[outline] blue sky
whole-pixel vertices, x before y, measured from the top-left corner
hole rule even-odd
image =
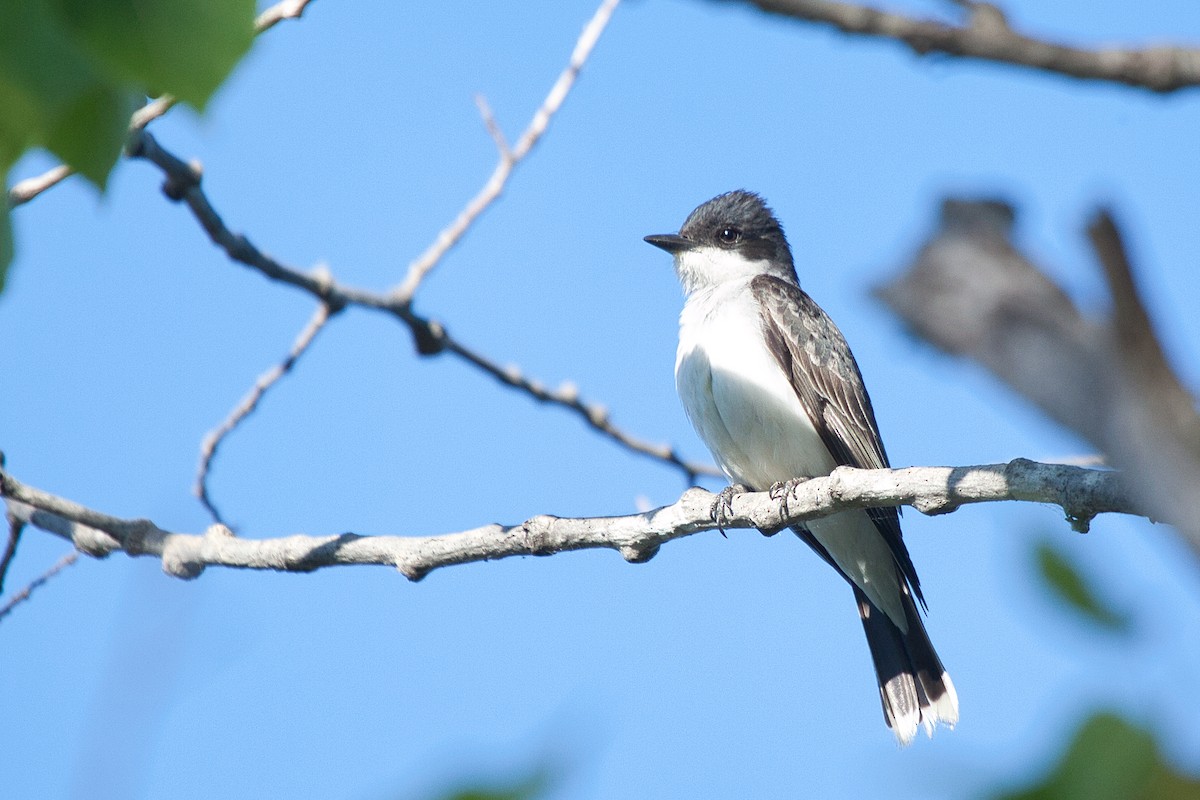
[[[454,567],[414,585],[387,568],[345,568],[298,576],[211,570],[192,583],[166,578],[152,559],[81,560],[0,626],[5,655],[0,729],[6,797],[429,797],[467,777],[506,779],[545,763],[560,765],[554,797],[958,797],[1036,774],[1083,715],[1110,706],[1161,732],[1178,763],[1200,769],[1193,685],[1199,667],[1197,566],[1167,528],[1103,517],[1086,538],[1071,533],[1054,508],[1007,505],[968,508],[943,518],[906,514],[905,533],[930,604],[929,630],[960,691],[962,724],[901,752],[883,725],[869,660],[848,589],[797,540],[746,533],[688,537],[637,567],[606,551]],[[672,371],[680,293],[667,258],[640,237],[676,229],[695,204],[739,186],[763,193],[786,223],[802,284],[841,325],[858,358],[896,465],[1062,458],[1091,452],[980,371],[914,342],[867,291],[896,272],[931,229],[943,194],[1001,195],[1019,206],[1018,241],[1092,313],[1104,313],[1104,291],[1081,230],[1097,202],[1115,205],[1160,333],[1185,381],[1200,387],[1196,201],[1200,91],[1164,97],[1002,67],[915,57],[894,44],[846,38],[728,4],[660,0],[622,5],[563,110],[501,199],[427,280],[415,304],[466,343],[554,385],[570,379],[629,431],[707,459],[674,394]],[[303,269],[322,263],[350,284],[386,289],[488,177],[496,157],[471,98],[482,92],[514,140],[563,66],[592,3],[314,2],[304,19],[265,34],[202,118],[178,108],[152,130],[174,153],[204,162],[206,191],[231,226],[280,259]],[[108,512],[195,532],[208,522],[190,491],[200,440],[288,347],[312,311],[311,299],[227,262],[186,211],[161,197],[158,172],[144,163],[121,163],[104,198],[72,181],[14,212],[19,255],[0,305],[0,446],[19,479]],[[332,324],[299,366],[220,452],[211,489],[243,536],[340,533],[434,534],[535,515],[615,515],[674,501],[685,486],[676,472],[612,446],[566,413],[537,405],[450,358],[419,359],[406,331],[381,315],[352,308]],[[1015,26],[1088,44],[1200,40],[1200,10],[1182,0],[1145,7],[1113,2],[1005,3]],[[1045,536],[1076,558],[1135,623],[1129,640],[1093,631],[1049,601],[1032,568],[1031,545]],[[69,549],[61,540],[29,531],[7,585],[21,587]],[[916,14],[952,14],[951,3],[893,3]],[[18,166],[19,178],[50,165],[37,155]]]

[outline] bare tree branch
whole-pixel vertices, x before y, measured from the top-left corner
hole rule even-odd
[[[905,44],[918,54],[939,53],[1021,66],[1082,79],[1115,82],[1163,93],[1200,85],[1200,50],[1180,47],[1118,48],[1090,50],[1040,40],[1011,30],[1001,10],[987,3],[971,2],[967,24],[956,26],[933,20],[917,19],[864,6],[829,0],[742,0],[770,13],[833,26],[843,33],[892,39]]]
[[[166,174],[163,191],[172,200],[185,202],[215,244],[221,247],[231,259],[251,267],[271,279],[300,288],[314,295],[331,316],[350,304],[387,312],[410,328],[419,354],[428,355],[450,352],[502,382],[540,401],[576,412],[590,427],[631,451],[662,461],[680,470],[689,483],[699,475],[718,475],[710,465],[686,461],[671,446],[644,441],[614,426],[605,407],[583,401],[574,385],[566,382],[553,391],[513,366],[503,366],[451,337],[442,323],[422,318],[411,310],[412,295],[421,281],[501,191],[513,167],[529,153],[545,131],[555,112],[560,108],[619,1],[603,0],[577,42],[569,62],[513,149],[508,147],[485,102],[481,101],[481,115],[500,152],[501,161],[488,184],[411,268],[401,288],[382,294],[340,285],[327,273],[307,274],[286,266],[258,249],[244,236],[230,231],[201,188],[202,171],[198,164],[188,164],[162,147],[148,130],[133,131],[127,151],[130,157],[150,161]],[[238,413],[204,443],[196,492],[217,522],[221,519],[206,489],[206,477],[216,444],[246,415]],[[261,392],[256,388],[248,397],[250,414]],[[283,375],[272,370],[273,382]]]
[[[516,367],[505,367],[453,338],[441,323],[418,316],[409,303],[391,293],[381,294],[340,284],[326,273],[305,273],[285,265],[255,247],[246,236],[232,232],[211,204],[201,186],[202,173],[198,166],[186,163],[163,148],[148,131],[141,131],[133,139],[129,156],[154,163],[166,176],[162,191],[172,200],[184,202],[213,241],[233,260],[257,271],[266,277],[306,291],[336,312],[347,306],[357,306],[389,314],[410,328],[418,353],[428,356],[449,352],[461,358],[504,384],[519,390],[537,400],[572,411],[591,427],[630,451],[664,462],[680,470],[689,481],[700,475],[718,475],[713,466],[684,460],[673,447],[663,444],[654,444],[627,433],[613,425],[605,407],[583,401],[573,385],[565,384],[556,390],[549,390],[541,383],[525,376]]]
[[[717,528],[711,513],[716,496],[698,487],[687,490],[675,504],[628,516],[572,519],[541,515],[512,526],[493,524],[462,532],[431,536],[296,535],[269,539],[239,539],[224,525],[215,524],[202,534],[172,533],[147,520],[128,520],[112,517],[21,483],[0,470],[0,490],[13,517],[72,541],[80,551],[100,558],[117,551],[160,559],[165,572],[180,578],[196,578],[208,566],[305,572],[333,565],[370,564],[393,566],[414,581],[436,568],[521,555],[545,555],[574,550],[604,548],[616,550],[629,562],[648,561],[666,541]],[[730,518],[722,520],[724,528],[753,528],[772,533],[794,523],[850,509],[907,504],[926,514],[946,514],[965,504],[1009,500],[1053,504],[1062,507],[1073,528],[1084,531],[1097,513],[1136,513],[1117,473],[1017,459],[1007,464],[960,467],[915,467],[893,470],[857,470],[842,466],[829,475],[800,483],[784,505],[765,492],[735,495]]]
[[[508,147],[485,101],[477,99],[486,127],[498,146],[499,161],[486,184],[463,209],[452,223],[438,234],[434,242],[410,265],[403,281],[392,292],[403,302],[410,302],[421,282],[451,248],[457,244],[475,221],[501,194],[514,168],[527,156],[543,135],[555,113],[559,110],[574,85],[579,74],[608,23],[620,0],[602,0],[594,15],[584,28],[575,45],[567,66],[559,76],[514,147]]]
[[[1092,227],[1093,244],[1108,274],[1116,313],[1113,321],[1087,320],[1066,294],[1011,245],[1012,209],[1001,203],[948,200],[943,205],[941,226],[904,274],[875,291],[921,337],[946,351],[974,359],[1061,424],[1085,437],[1128,477],[1131,492],[1143,514],[1172,523],[1200,556],[1200,423],[1193,399],[1168,366],[1137,294],[1123,246],[1110,215],[1103,211]]]
[[[216,523],[225,523],[209,494],[207,483],[212,463],[217,451],[224,439],[240,425],[242,421],[255,411],[263,396],[283,377],[292,369],[297,361],[308,349],[332,315],[331,308],[327,303],[321,303],[282,361],[259,376],[251,390],[223,422],[206,436],[201,445],[201,458],[193,491]]]
[[[8,204],[14,208],[25,203],[74,174],[74,170],[66,165],[58,165],[40,175],[25,179],[15,184],[8,192]],[[284,19],[299,19],[307,6],[313,0],[282,0],[264,11],[256,18],[254,28],[256,35],[263,33]],[[152,121],[164,115],[178,102],[171,94],[164,94],[150,101],[131,116],[129,128],[131,132],[140,131]]]

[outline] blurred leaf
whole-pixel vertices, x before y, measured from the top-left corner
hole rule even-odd
[[[549,787],[551,774],[546,768],[540,768],[531,774],[510,785],[471,786],[454,790],[440,797],[439,800],[533,800],[544,795]]]
[[[530,790],[525,787],[507,788],[488,787],[490,788],[474,788],[461,791],[448,796],[445,800],[532,800],[541,795],[541,790]]]
[[[0,0],[0,168],[8,168],[26,148],[44,146],[101,188],[118,157],[130,116],[149,90],[169,92],[201,109],[249,48],[253,38],[254,0],[41,0]]]
[[[49,0],[67,29],[82,49],[97,62],[111,81],[138,86],[154,93],[168,92],[201,110],[250,46],[254,36],[255,0],[129,0]]]
[[[129,87],[122,87],[98,70],[78,48],[44,0],[0,1],[0,152],[8,168],[27,147],[45,146],[102,189],[119,155],[129,118],[141,95]]]
[[[102,190],[119,156],[131,115],[148,92],[168,92],[201,110],[251,45],[256,0],[0,0],[0,174],[5,174],[28,148],[45,147]],[[13,240],[6,202],[0,222],[0,292],[13,256]]]
[[[79,93],[68,106],[64,107],[43,144],[101,189],[105,188],[108,176],[120,154],[127,133],[129,117],[141,103],[141,95],[104,85],[94,85]]]
[[[1133,725],[1112,713],[1101,712],[1093,716],[1083,724],[1062,760],[1040,784],[1021,791],[994,795],[995,800],[1200,800],[1200,780],[1180,773],[1164,761],[1153,733]]]
[[[1062,599],[1079,612],[1092,621],[1115,631],[1126,631],[1130,625],[1129,617],[1117,611],[1101,600],[1085,577],[1071,562],[1065,554],[1055,548],[1046,540],[1037,546],[1036,555],[1039,570],[1046,584]]]

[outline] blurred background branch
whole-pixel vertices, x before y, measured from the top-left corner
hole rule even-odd
[[[1144,514],[1172,525],[1200,558],[1200,420],[1193,399],[1168,364],[1137,291],[1126,251],[1110,211],[1098,211],[1088,230],[1094,251],[1107,279],[1113,311],[1110,320],[1089,320],[1050,278],[1015,248],[1010,235],[1016,212],[1001,202],[948,199],[943,203],[940,226],[903,274],[876,288],[876,294],[921,338],[950,354],[973,359],[1060,424],[1087,439],[1125,476]]]

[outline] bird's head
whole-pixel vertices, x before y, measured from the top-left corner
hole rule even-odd
[[[791,253],[781,225],[771,210],[759,195],[741,189],[716,196],[691,212],[678,234],[648,235],[644,240],[674,255],[677,274],[687,294],[730,281],[747,279],[760,274],[770,274],[795,284],[796,278]]]

